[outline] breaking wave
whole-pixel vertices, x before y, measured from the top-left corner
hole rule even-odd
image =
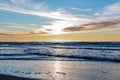
[[[69,45],[65,43],[64,42],[64,46],[63,43],[52,44],[54,43],[48,44],[49,43],[44,44],[42,43],[38,45],[36,42],[36,45],[25,43],[28,45],[23,44],[21,45],[17,45],[19,44],[13,45],[13,44],[11,45],[7,43],[9,45],[4,45],[0,46],[0,60],[63,60],[67,61],[76,60],[76,61],[83,60],[90,60],[107,61],[115,61],[119,62],[120,60],[120,48],[118,44],[116,43],[115,42],[113,46],[113,42],[110,46],[110,43],[108,47],[107,45],[106,47],[107,43],[102,46],[99,42],[99,44],[95,44],[94,46],[93,42],[90,46],[90,43],[84,43],[84,45],[82,44],[83,45],[78,45],[78,42],[77,44],[69,43]]]

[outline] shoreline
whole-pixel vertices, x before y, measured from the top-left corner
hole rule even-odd
[[[9,75],[4,74],[0,74],[0,79],[3,80],[43,80],[41,79],[36,79],[28,78],[20,77]]]
[[[19,60],[15,61],[11,60],[2,60],[4,61],[0,61],[0,80],[119,80],[120,78],[120,64],[118,63],[110,62],[106,62],[100,61],[102,62],[90,61],[58,61],[33,61],[35,60],[27,61]]]

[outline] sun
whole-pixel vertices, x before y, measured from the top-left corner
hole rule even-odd
[[[55,35],[59,34],[62,34],[63,33],[60,29],[56,29],[52,31],[51,34],[57,34]]]
[[[54,27],[51,32],[51,34],[57,35],[58,34],[63,34],[64,33],[60,27]]]

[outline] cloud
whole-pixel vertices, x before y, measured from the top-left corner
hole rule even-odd
[[[3,27],[3,31],[1,28],[0,31],[2,30],[2,32],[4,32],[9,33],[7,32],[15,33],[25,31],[29,31],[34,30],[42,27],[40,26],[42,25],[36,24],[22,24],[10,23],[0,22],[0,24],[4,24],[5,26],[4,25],[5,29]],[[1,27],[2,29],[2,26]],[[7,28],[7,29],[6,30],[6,28]]]
[[[0,29],[0,36],[9,36],[9,35],[11,32],[12,31],[4,30]]]
[[[30,32],[26,32],[25,34],[25,32],[17,33],[0,33],[0,36],[31,36],[35,35],[48,34],[44,32],[35,33],[37,32],[31,31]]]
[[[108,19],[103,21],[95,22],[90,23],[81,25],[80,24],[70,27],[64,28],[63,31],[66,32],[75,32],[88,31],[93,31],[97,30],[97,31],[101,30],[110,29],[120,28],[120,18],[115,18],[117,19]]]
[[[39,31],[39,32],[34,31],[33,29],[30,29],[28,30],[26,29],[26,31],[23,30],[23,31],[21,31],[19,29],[22,29],[21,26],[20,27],[18,27],[18,30],[4,30],[4,29],[0,29],[0,36],[25,36],[26,35],[26,36],[31,36],[31,35],[46,34],[45,32],[42,31]],[[15,27],[16,28],[16,26],[13,27],[13,26],[8,26],[9,28],[14,28]],[[24,27],[23,27],[24,28]]]
[[[53,34],[61,30],[67,26],[72,26],[76,24],[78,23],[76,22],[81,22],[81,24],[85,23],[90,22],[93,20],[91,19],[82,17],[84,16],[82,15],[74,15],[66,12],[64,9],[60,8],[56,9],[57,10],[52,10],[48,9],[47,5],[43,2],[39,3],[34,1],[35,0],[7,0],[10,2],[6,2],[6,0],[1,1],[3,2],[0,1],[0,9],[3,10],[19,13],[24,14],[39,16],[46,17],[46,18],[50,18],[52,19],[50,23],[49,21],[47,25],[42,25],[39,27],[38,25],[37,29],[29,28],[27,26],[23,26],[17,25],[8,26],[8,28],[12,28],[22,30],[20,29],[28,30],[26,29],[30,30],[30,33],[35,34]],[[50,30],[51,28],[51,31],[48,31],[48,29]]]
[[[94,14],[94,15],[101,16],[113,16],[120,15],[120,2],[118,2],[113,4],[112,4],[105,7],[104,8],[103,10]]]
[[[47,25],[43,25],[39,26],[35,24],[34,24],[30,26],[25,26],[17,25],[17,24],[12,26],[8,26],[8,28],[12,28],[20,30],[23,29],[23,30],[27,30],[27,32],[17,32],[7,33],[10,35],[31,35],[48,34],[52,34],[68,32],[76,32],[87,31],[91,31],[105,29],[118,28],[120,24],[120,19],[116,19],[108,20],[110,19],[99,21],[98,19],[94,18],[95,19],[90,18],[80,15],[74,15],[67,12],[64,9],[60,8],[59,8],[55,10],[50,10],[44,2],[39,3],[34,0],[7,0],[10,2],[6,2],[6,0],[2,0],[2,3],[0,0],[0,9],[3,10],[14,12],[18,13],[31,15],[40,16],[52,19],[50,23],[49,21]],[[110,5],[106,7],[100,13],[96,13],[94,14],[98,16],[101,15],[113,15],[120,14],[120,3],[116,3],[112,5]],[[92,11],[92,9],[82,9],[74,7],[69,8],[73,10],[86,11]],[[9,22],[8,24],[10,24]],[[36,26],[38,27],[35,27]],[[36,28],[33,28],[34,27]]]
[[[9,34],[4,33],[0,33],[0,37],[1,35],[4,36],[8,36]]]
[[[89,8],[83,9],[75,7],[70,7],[71,10],[83,11],[90,12],[88,11],[92,11],[93,10]]]
[[[9,4],[8,2],[7,4],[6,0],[0,3],[0,8],[1,10],[5,10],[14,12],[19,13],[32,15],[41,16],[54,19],[63,20],[78,20],[80,19],[76,17],[78,16],[73,15],[68,13],[62,9],[57,9],[53,11],[54,10],[50,10],[46,7],[47,5],[43,2],[39,3],[35,2],[32,2],[35,0],[10,0]]]
[[[43,25],[42,28],[38,29],[35,30],[37,31],[43,31],[49,34],[50,35],[57,34],[61,34],[65,33],[61,30],[67,27],[73,26],[77,24],[82,24],[80,25],[93,21],[90,19],[79,19],[78,21],[74,21],[73,19],[73,21],[69,20],[70,21],[64,20],[56,20],[51,22],[50,21],[48,25]],[[48,30],[49,30],[49,31],[48,32]]]
[[[23,25],[18,24],[14,25],[7,26],[5,27],[13,29],[18,30],[31,30],[40,28],[40,25],[35,24],[31,24]]]

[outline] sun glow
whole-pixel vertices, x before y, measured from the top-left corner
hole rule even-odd
[[[69,26],[72,26],[76,23],[72,21],[58,21],[60,20],[52,22],[48,25],[41,26],[45,29],[46,32],[46,29],[50,29],[50,31],[48,31],[48,34],[54,34],[52,35],[67,33],[63,31],[63,29]]]
[[[52,39],[51,42],[64,42],[66,40],[62,39],[54,38],[56,39]]]
[[[54,30],[50,33],[53,34],[62,34],[63,33],[61,29],[57,28],[59,29],[52,29]]]

